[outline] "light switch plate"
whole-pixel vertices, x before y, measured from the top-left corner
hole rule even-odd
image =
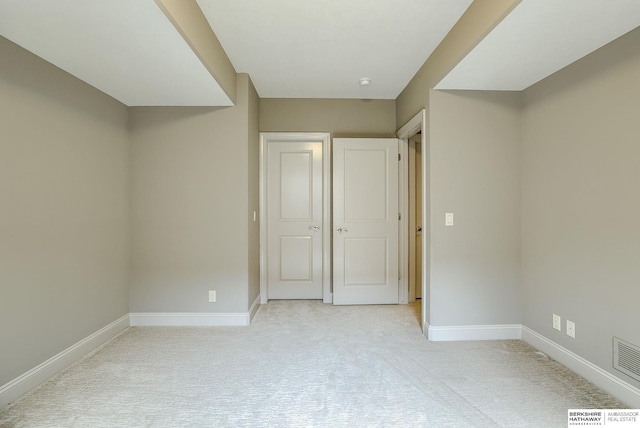
[[[453,226],[454,224],[454,214],[452,213],[446,213],[445,216],[445,225],[448,226]]]

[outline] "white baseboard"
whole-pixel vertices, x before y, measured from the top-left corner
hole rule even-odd
[[[220,313],[174,312],[167,312],[163,313],[149,312],[130,313],[131,326],[184,326],[201,327],[224,326],[248,326],[251,322],[260,307],[261,301],[261,295],[258,295],[247,312],[231,313]]]
[[[627,405],[636,409],[640,408],[640,390],[567,349],[525,326],[522,326],[522,340],[523,340],[584,378],[614,396]]]
[[[59,372],[70,366],[119,334],[129,326],[129,314],[127,314],[66,349],[25,373],[11,381],[0,387],[0,410],[8,404],[14,401],[37,386],[41,384]]]
[[[253,303],[249,309],[249,324],[250,324],[255,316],[255,315],[260,307],[261,303],[261,298],[260,293],[256,298]]]
[[[481,340],[496,340],[517,339],[521,338],[521,324],[491,325],[476,325],[454,326],[432,326],[425,322],[424,332],[427,338],[432,341],[458,341]]]

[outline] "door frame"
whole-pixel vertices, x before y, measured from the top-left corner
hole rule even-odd
[[[430,153],[427,136],[427,118],[426,109],[423,109],[397,131],[396,136],[401,140],[402,148],[402,158],[408,160],[401,162],[401,176],[399,193],[402,197],[401,210],[401,219],[408,219],[409,210],[408,203],[409,174],[408,167],[409,138],[421,130],[422,166],[422,225],[423,229],[422,242],[422,273],[421,326],[424,336],[428,331],[427,324],[428,320],[430,299],[429,300],[430,277],[430,262],[431,230],[428,218],[430,211],[429,178],[429,163]],[[403,231],[400,235],[407,238],[401,243],[400,254],[402,278],[409,278],[408,252],[409,222],[404,220],[401,225]],[[408,297],[408,281],[404,281],[403,287],[407,301]]]
[[[331,201],[330,186],[331,138],[329,133],[305,133],[283,132],[262,132],[260,136],[259,193],[260,261],[260,286],[261,304],[266,304],[269,298],[268,293],[268,266],[267,262],[268,248],[267,180],[267,145],[282,142],[296,143],[322,142],[322,174],[323,178],[322,215],[322,273],[323,303],[332,303],[331,280]]]

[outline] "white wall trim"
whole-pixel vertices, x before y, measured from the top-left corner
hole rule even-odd
[[[127,328],[130,324],[129,314],[127,314],[59,353],[13,380],[0,387],[0,410],[8,404],[14,401],[23,395],[81,359],[115,337]]]
[[[131,326],[188,326],[197,327],[220,326],[248,326],[250,322],[250,312],[234,313],[223,313],[171,312],[162,313],[152,312],[146,312],[144,313],[131,313]]]
[[[523,340],[576,373],[617,398],[630,407],[636,409],[640,408],[640,390],[632,385],[622,380],[585,359],[547,338],[525,326],[522,326],[522,340]]]
[[[249,309],[249,324],[252,322],[261,304],[261,297],[259,293],[258,295],[254,301]]]
[[[407,139],[421,130],[424,134],[425,129],[424,127],[425,121],[426,109],[422,109],[415,115],[404,125],[396,132],[396,136],[400,139]]]
[[[521,324],[491,325],[476,325],[454,326],[432,326],[425,322],[426,335],[429,341],[457,341],[480,340],[496,340],[521,339]]]

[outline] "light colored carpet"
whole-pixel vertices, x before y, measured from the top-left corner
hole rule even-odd
[[[449,342],[429,343],[421,334],[417,317],[418,305],[337,307],[314,301],[274,301],[262,306],[250,327],[192,328],[131,328],[89,356],[0,412],[0,427],[224,427],[228,426],[285,427],[379,427],[566,427],[568,408],[623,408],[622,404],[521,341]]]

